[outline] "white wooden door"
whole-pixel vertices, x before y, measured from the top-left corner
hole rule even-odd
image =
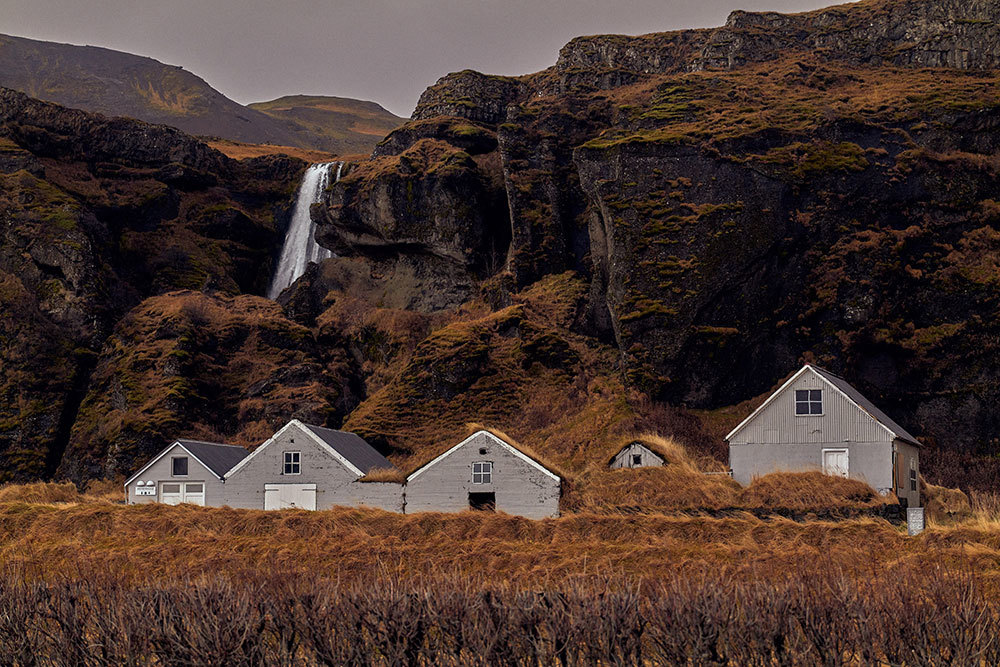
[[[204,483],[199,482],[197,483],[186,483],[184,486],[184,495],[183,502],[196,505],[203,506],[205,505],[205,487]]]
[[[823,450],[823,471],[825,474],[843,477],[849,477],[849,457],[847,449],[838,449],[834,450]]]
[[[316,510],[316,484],[265,484],[264,510],[272,510],[290,508],[297,508],[311,510]]]
[[[178,483],[160,483],[160,502],[169,505],[179,505],[183,500],[182,484]]]

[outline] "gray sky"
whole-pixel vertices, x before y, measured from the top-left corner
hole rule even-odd
[[[421,92],[445,73],[467,68],[498,74],[521,74],[537,71],[555,63],[559,48],[574,36],[605,33],[639,34],[685,28],[720,26],[731,9],[803,11],[837,3],[827,0],[0,0],[0,32],[44,40],[101,46],[151,57],[193,71],[226,95],[242,103],[267,100],[286,94],[324,94],[375,100],[398,115],[409,116]]]

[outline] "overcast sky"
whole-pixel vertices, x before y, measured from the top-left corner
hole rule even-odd
[[[44,40],[101,46],[151,57],[193,71],[223,93],[241,103],[267,100],[286,94],[323,94],[374,100],[400,116],[409,116],[421,91],[445,73],[467,68],[498,74],[521,74],[537,71],[555,63],[559,48],[574,36],[605,33],[639,34],[685,28],[720,26],[732,9],[802,11],[837,3],[823,0],[0,0],[0,32]]]

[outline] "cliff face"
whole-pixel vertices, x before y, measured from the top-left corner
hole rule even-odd
[[[91,116],[0,91],[0,302],[14,316],[0,321],[0,463],[7,479],[66,473],[78,479],[126,472],[178,435],[253,444],[291,417],[357,429],[401,465],[424,459],[456,436],[468,420],[492,421],[573,472],[605,467],[605,447],[622,433],[657,429],[722,459],[721,436],[802,361],[815,361],[839,372],[930,445],[921,470],[933,481],[987,487],[995,482],[1000,375],[994,361],[1000,349],[1000,145],[1000,87],[993,69],[995,10],[990,4],[877,0],[798,15],[735,13],[722,29],[627,37],[597,36],[571,41],[551,69],[521,77],[496,77],[465,71],[444,77],[424,94],[412,120],[385,138],[369,160],[350,166],[313,210],[322,243],[340,255],[310,270],[274,304],[259,297],[303,163],[277,158],[234,162],[170,128]]]
[[[989,361],[996,351],[997,268],[995,129],[1000,113],[996,79],[1000,10],[994,2],[871,1],[797,15],[737,12],[719,29],[628,37],[582,37],[564,47],[554,68],[524,77],[492,77],[466,71],[442,78],[423,95],[411,122],[390,135],[376,151],[378,166],[356,172],[354,181],[335,186],[321,217],[324,237],[348,254],[366,256],[370,249],[349,242],[360,220],[409,220],[454,199],[475,203],[477,214],[434,215],[436,237],[462,226],[501,239],[500,223],[510,229],[504,262],[480,289],[498,305],[544,276],[572,269],[588,278],[589,296],[576,330],[614,343],[629,384],[665,401],[711,412],[764,393],[806,357],[842,373],[930,443],[965,451],[990,452],[998,421],[989,405],[1000,397],[1000,379]],[[461,169],[498,185],[506,205],[493,219],[481,217],[483,195],[419,170],[404,190],[394,187],[400,157],[433,143],[440,155],[469,150],[466,136],[486,137]],[[381,226],[381,241],[406,242],[406,225]],[[465,241],[468,262],[483,252]]]
[[[0,475],[7,479],[49,476],[58,468],[80,470],[62,457],[79,425],[77,409],[92,391],[91,372],[104,363],[104,346],[116,323],[144,298],[184,287],[232,294],[262,290],[268,280],[272,252],[282,236],[277,221],[304,165],[287,159],[273,158],[236,163],[176,130],[123,119],[109,119],[32,100],[19,93],[0,88],[0,298],[5,316],[0,319]],[[106,414],[96,420],[107,433]]]

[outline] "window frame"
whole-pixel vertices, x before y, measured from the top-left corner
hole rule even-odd
[[[796,417],[821,417],[825,414],[824,410],[823,389],[795,389],[793,397],[794,413]],[[813,406],[818,405],[819,412],[813,412]],[[806,412],[799,412],[800,406],[805,406]],[[800,393],[806,393],[806,399],[800,398]],[[818,399],[813,397],[818,394]]]
[[[477,461],[472,463],[472,483],[477,485],[492,484],[493,468],[493,461]]]
[[[171,477],[188,477],[190,474],[190,457],[185,455],[183,456],[171,456]],[[182,460],[184,461],[185,472],[177,474],[176,469],[177,462]]]
[[[633,467],[642,465],[642,453],[637,454],[633,453],[632,455],[632,459],[631,463]]]
[[[910,464],[909,475],[910,491],[918,491],[918,477],[917,464],[916,459],[910,458]]]
[[[297,450],[283,451],[282,475],[301,475],[301,451]]]

